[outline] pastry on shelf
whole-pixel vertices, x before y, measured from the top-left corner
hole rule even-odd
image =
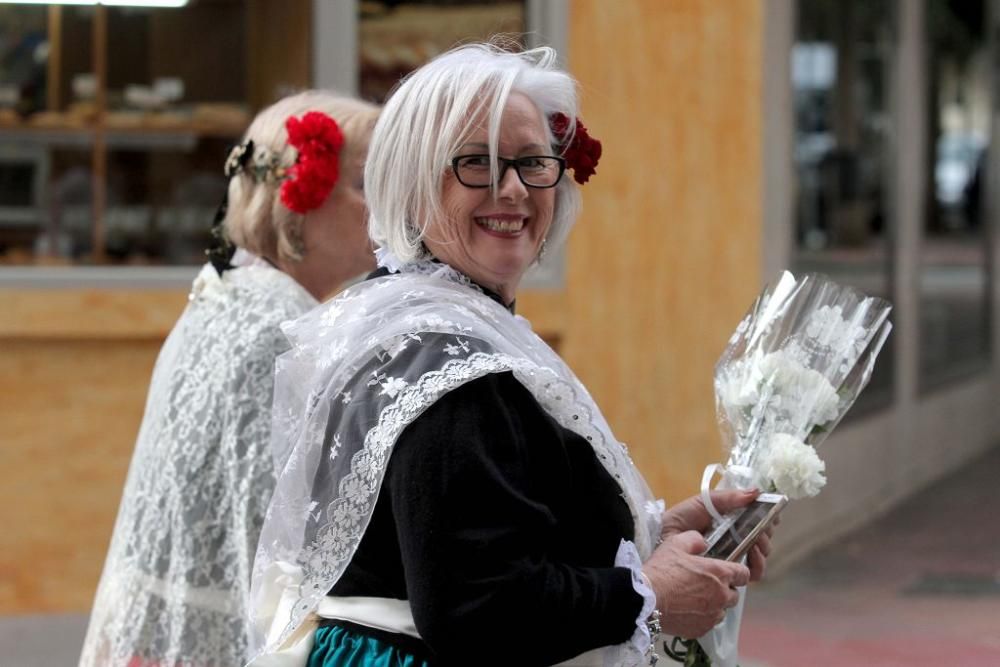
[[[92,101],[78,101],[70,104],[67,109],[66,115],[72,117],[73,123],[86,124],[92,123],[96,120],[98,112],[97,104]]]
[[[165,129],[178,130],[185,130],[190,128],[192,123],[190,114],[176,111],[163,111],[161,112],[146,114],[143,119],[143,125],[148,128],[161,130]]]
[[[194,106],[192,114],[192,123],[195,129],[202,132],[238,136],[245,130],[250,121],[250,116],[244,107],[238,104],[218,103],[202,103]]]
[[[0,127],[18,127],[21,123],[21,119],[18,113],[12,109],[4,108],[0,110]]]
[[[108,129],[115,130],[127,130],[138,129],[143,126],[145,113],[136,111],[112,111],[105,114],[105,124]]]
[[[42,111],[35,113],[28,117],[28,123],[31,127],[49,129],[80,129],[86,127],[88,124],[87,120],[73,114],[54,111]]]

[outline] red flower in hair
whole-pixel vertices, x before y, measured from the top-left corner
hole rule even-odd
[[[566,160],[567,168],[573,169],[575,180],[580,184],[585,184],[596,171],[596,167],[602,154],[602,146],[600,141],[595,139],[590,136],[584,124],[577,117],[575,133],[567,145],[567,137],[570,127],[570,120],[565,114],[557,113],[550,116],[550,126],[561,150],[562,156]]]
[[[334,119],[322,112],[312,111],[307,113],[300,119],[289,117],[286,122],[288,144],[296,148],[298,155],[295,163],[288,171],[288,179],[281,185],[280,196],[283,205],[297,213],[304,214],[319,207],[324,203],[337,182],[339,175],[339,153],[344,141],[342,132]]]

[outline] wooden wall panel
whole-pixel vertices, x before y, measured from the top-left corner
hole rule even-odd
[[[187,290],[122,290],[82,289],[78,290],[0,290],[0,351],[6,356],[5,339],[12,338],[58,340],[115,340],[162,339],[179,316],[187,302]]]
[[[620,439],[626,442],[656,492],[674,500],[695,491],[704,464],[720,458],[711,381],[714,362],[760,285],[761,191],[761,5],[754,0],[690,0],[613,2],[577,0],[570,4],[569,63],[582,88],[583,119],[605,149],[597,175],[584,188],[584,212],[570,239],[564,355],[594,394]]]
[[[151,371],[160,340],[116,341],[4,339],[0,341],[0,423],[2,427],[0,457],[3,479],[0,495],[0,614],[88,611],[104,559],[144,403]]]
[[[89,611],[103,563],[145,401],[151,372],[162,341],[187,302],[186,290],[78,290],[0,290],[0,445],[0,468],[4,477],[0,490],[0,614]]]

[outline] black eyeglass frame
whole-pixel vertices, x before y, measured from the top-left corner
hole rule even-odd
[[[549,189],[557,186],[561,180],[566,170],[566,161],[563,157],[551,155],[530,155],[512,159],[498,156],[495,158],[500,164],[497,183],[502,181],[508,169],[513,166],[519,179],[524,186],[536,189]],[[535,185],[527,182],[519,169],[522,161],[541,158],[555,160],[559,166],[559,172],[552,185]],[[492,187],[492,183],[480,184],[469,184],[462,180],[458,170],[459,161],[470,158],[482,158],[493,159],[489,154],[467,154],[454,157],[451,161],[452,170],[460,184],[466,187],[479,189]]]

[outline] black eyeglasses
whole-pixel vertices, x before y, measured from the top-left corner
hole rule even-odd
[[[517,173],[520,180],[525,186],[535,188],[550,188],[557,185],[565,170],[565,159],[554,156],[525,156],[513,159],[496,156],[498,183],[502,181],[509,167],[513,167]],[[452,159],[451,164],[456,177],[462,185],[472,188],[485,188],[491,186],[491,158],[488,154],[460,155]]]

